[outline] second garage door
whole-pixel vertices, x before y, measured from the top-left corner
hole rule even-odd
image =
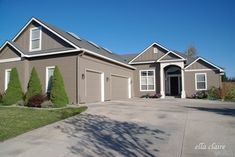
[[[101,73],[100,73],[93,71],[87,70],[86,73],[86,101],[87,103],[96,102],[100,102],[101,100],[101,84],[102,86],[101,81]]]
[[[111,75],[111,100],[125,99],[129,97],[129,93],[128,90],[129,92],[128,78],[126,77],[124,77],[116,75]]]

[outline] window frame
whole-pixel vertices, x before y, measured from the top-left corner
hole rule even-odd
[[[142,92],[147,91],[155,91],[156,87],[156,80],[155,69],[147,69],[145,70],[139,70],[139,87],[141,92],[144,91]],[[141,78],[141,76],[142,78],[141,73],[144,71],[148,73],[150,71],[154,72],[153,73],[154,80],[153,83],[154,89],[148,89],[148,84],[149,86],[148,81],[148,75],[147,78],[147,82],[146,86],[147,84],[147,89],[146,90],[142,89]]]
[[[207,90],[207,73],[195,73],[195,89],[198,91],[202,91]],[[205,82],[205,88],[203,89],[198,89],[198,85],[196,84],[199,82]],[[197,78],[198,75],[204,75],[205,79],[205,81],[198,81]]]
[[[41,50],[42,36],[42,27],[40,26],[32,28],[30,30],[30,38],[29,45],[29,49],[30,53],[32,51],[37,51]],[[32,31],[35,30],[38,29],[39,31],[39,39],[38,37],[39,41],[39,48],[36,48],[32,49],[32,39],[33,41],[32,36]],[[38,39],[33,39],[36,40]]]
[[[49,79],[48,75],[49,69],[53,69],[51,68],[55,69],[55,66],[47,66],[46,69],[46,77],[45,81],[46,79],[45,86],[45,93],[49,92],[47,91]]]
[[[10,73],[12,69],[5,69],[5,77],[4,88],[5,92],[7,90],[10,79],[10,76],[8,82],[7,81],[7,74],[9,71]]]

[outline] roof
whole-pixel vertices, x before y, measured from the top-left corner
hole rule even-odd
[[[125,54],[119,55],[123,58],[125,58],[123,59],[127,62],[130,62],[132,59],[138,55],[138,53],[134,53],[132,54]]]
[[[128,63],[125,59],[118,55],[103,47],[99,46],[96,44],[90,41],[83,39],[82,39],[73,33],[64,31],[50,24],[44,22],[34,17],[27,22],[27,23],[13,39],[10,43],[11,44],[17,49],[18,49],[22,52],[22,56],[25,57],[34,57],[50,55],[54,54],[69,53],[74,52],[83,51],[92,55],[103,58],[107,60],[127,67],[132,69],[136,68],[132,66],[128,64]],[[71,45],[71,47],[61,48],[46,50],[34,51],[34,53],[32,53],[22,48],[14,42],[15,40],[31,22],[35,22],[41,25],[62,39]],[[2,47],[6,46],[4,44]]]

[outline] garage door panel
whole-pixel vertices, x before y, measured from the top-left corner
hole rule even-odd
[[[100,102],[101,100],[101,74],[96,72],[90,71],[86,71],[86,101],[87,103],[94,102]]]
[[[112,75],[111,78],[111,99],[113,100],[124,99],[128,98],[128,78],[114,75]]]

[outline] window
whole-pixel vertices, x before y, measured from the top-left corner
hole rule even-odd
[[[45,88],[47,93],[51,91],[52,78],[53,76],[55,67],[53,66],[49,67],[46,67],[46,88]]]
[[[158,50],[155,46],[154,49],[154,53],[158,53]]]
[[[5,72],[5,90],[7,90],[10,79],[10,77],[11,69],[6,69]]]
[[[195,76],[195,82],[196,90],[207,90],[207,77],[206,73],[196,73]]]
[[[41,27],[34,27],[36,28],[32,28],[30,31],[30,51],[42,50],[41,49]]]
[[[155,70],[140,70],[140,91],[155,91]]]

